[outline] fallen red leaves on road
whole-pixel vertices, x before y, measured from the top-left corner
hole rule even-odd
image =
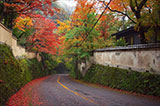
[[[4,83],[4,81],[2,80],[0,80],[0,83]]]
[[[38,87],[42,81],[43,81],[49,77],[49,76],[41,78],[40,78],[32,81],[27,84],[22,88],[15,94],[10,98],[6,105],[7,106],[28,106],[30,105],[35,106],[39,106],[43,103],[39,100],[39,96],[38,93],[36,89],[32,89],[35,87]]]

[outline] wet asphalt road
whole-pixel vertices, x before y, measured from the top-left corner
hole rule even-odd
[[[72,80],[68,75],[64,74],[56,74],[58,75],[53,75],[48,78],[39,84],[39,86],[35,88],[39,95],[39,99],[42,103],[41,106],[160,106],[160,101],[158,100],[153,100],[153,99],[129,94],[125,94],[121,92],[111,91],[113,90],[108,89],[93,87],[82,84]]]

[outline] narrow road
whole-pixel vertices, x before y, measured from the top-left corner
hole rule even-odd
[[[96,87],[92,87],[87,85],[82,84],[72,80],[68,75],[64,74],[56,74],[58,75],[53,75],[45,78],[45,79],[33,81],[33,83],[28,86],[25,87],[27,88],[22,89],[23,91],[19,90],[22,92],[28,92],[26,93],[21,93],[20,92],[21,96],[17,94],[12,96],[9,102],[10,105],[14,104],[15,105],[13,106],[17,106],[13,103],[16,101],[17,104],[21,104],[21,106],[22,106],[23,101],[26,106],[27,103],[33,106],[160,106],[160,101],[158,100],[152,100],[154,99],[144,97],[127,94],[120,92],[113,91],[109,89],[100,88]],[[27,102],[27,99],[24,99],[26,95],[25,95],[23,99],[19,100],[19,97],[23,98],[22,94],[28,94],[28,98],[32,98]],[[16,98],[16,100],[14,99],[12,98]]]

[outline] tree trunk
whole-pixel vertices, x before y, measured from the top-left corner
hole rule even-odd
[[[44,71],[46,67],[45,66],[45,62],[44,64],[45,59],[43,55],[40,57],[42,58],[41,63],[42,61],[42,70]]]
[[[156,27],[155,32],[154,43],[157,43],[157,33],[158,31]]]
[[[143,30],[141,30],[139,31],[140,35],[140,39],[142,44],[146,44],[147,43],[146,40],[145,35]]]
[[[78,79],[78,56],[77,55],[73,55],[75,56],[75,78]]]
[[[154,43],[158,43],[158,36],[160,36],[160,27],[157,25],[154,29],[155,34],[154,39]]]

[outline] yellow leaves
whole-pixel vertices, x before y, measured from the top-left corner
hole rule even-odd
[[[61,40],[65,40],[67,38],[64,36],[62,36],[58,39]]]
[[[60,56],[59,55],[56,59],[56,61],[58,64],[63,62],[62,61],[62,60]]]
[[[70,30],[71,28],[70,24],[72,23],[69,21],[62,22],[58,20],[57,19],[57,24],[61,25],[58,27],[58,33],[64,33]]]
[[[23,16],[19,16],[21,17],[17,17],[15,21],[16,23],[14,27],[14,28],[18,28],[20,30],[25,31],[26,26],[28,28],[29,28],[33,26],[33,23],[31,18],[29,17]]]

